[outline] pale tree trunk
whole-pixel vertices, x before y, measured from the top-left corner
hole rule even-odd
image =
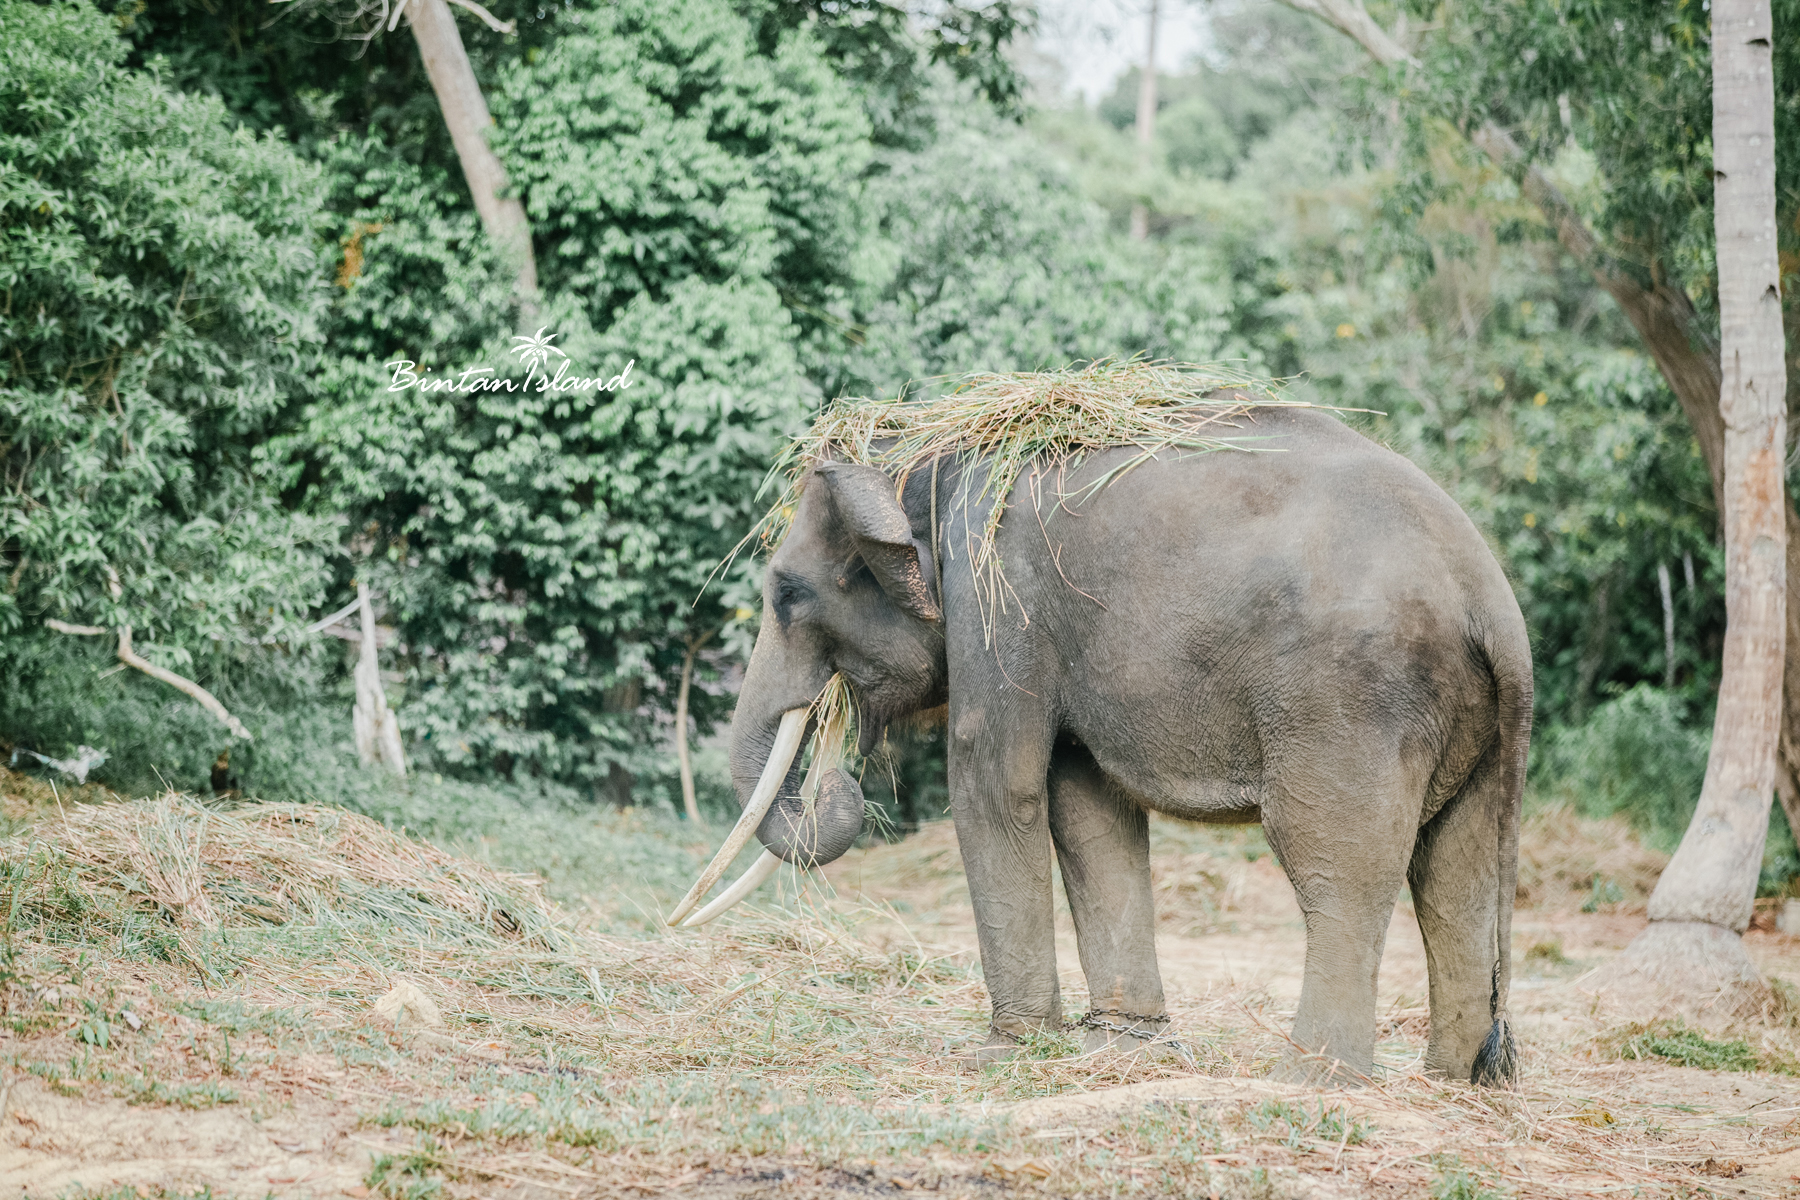
[[[409,22],[485,231],[514,269],[522,324],[536,319],[537,279],[529,222],[520,199],[503,196],[508,187],[507,173],[485,137],[494,124],[446,0],[408,0]]]
[[[700,819],[688,745],[688,706],[693,668],[699,651],[712,637],[716,631],[710,631],[696,639],[688,642],[679,685],[675,717],[677,754],[685,814],[688,820],[697,823]]]
[[[1786,525],[1782,490],[1786,440],[1785,367],[1775,219],[1772,28],[1769,0],[1714,0],[1712,10],[1713,132],[1716,237],[1723,387],[1727,623],[1720,690],[1711,751],[1700,801],[1685,837],[1649,901],[1650,929],[1639,938],[1664,955],[1680,940],[1717,939],[1699,925],[1743,932],[1751,918],[1776,771],[1786,627]]]
[[[1159,13],[1159,0],[1150,0],[1145,58],[1140,79],[1135,128],[1140,171],[1147,177],[1152,161],[1155,119],[1157,108],[1156,53]],[[1148,238],[1148,208],[1142,201],[1132,207],[1130,218],[1130,237],[1141,242]]]
[[[353,732],[360,760],[365,766],[381,764],[392,774],[401,777],[407,774],[396,714],[388,706],[379,673],[377,653],[377,631],[367,584],[358,582],[358,594],[361,634],[358,662],[353,673],[356,699],[353,708]]]
[[[1676,648],[1675,619],[1671,575],[1667,562],[1659,562],[1657,569],[1659,593],[1663,612],[1665,658],[1664,671],[1664,690],[1673,690],[1676,674]]]
[[[1471,134],[1471,140],[1501,168],[1519,179],[1522,193],[1542,214],[1565,250],[1588,270],[1599,285],[1611,295],[1642,340],[1683,409],[1708,467],[1718,508],[1724,514],[1726,424],[1721,412],[1722,379],[1718,347],[1700,326],[1686,293],[1665,283],[1645,285],[1609,257],[1575,209],[1537,165],[1529,163],[1509,132],[1491,122]],[[1791,827],[1800,832],[1800,516],[1790,501],[1782,500],[1785,536],[1785,641],[1779,751],[1775,783]],[[1360,0],[1283,0],[1290,7],[1316,15],[1359,43],[1382,66],[1413,65],[1413,57],[1369,16]],[[1774,345],[1783,345],[1779,330]]]

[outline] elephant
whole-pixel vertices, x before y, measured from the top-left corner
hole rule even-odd
[[[1063,1023],[1053,928],[1053,860],[1061,870],[1090,996],[1088,1048],[1134,1047],[1169,1030],[1154,938],[1147,813],[1228,825],[1260,822],[1302,910],[1307,947],[1289,1073],[1353,1081],[1374,1071],[1377,971],[1400,887],[1409,886],[1428,960],[1430,1020],[1426,1070],[1491,1086],[1514,1081],[1517,1049],[1506,1013],[1520,805],[1532,713],[1532,667],[1525,623],[1503,570],[1464,511],[1418,467],[1318,408],[1276,405],[1239,416],[1255,450],[1094,449],[1078,457],[1026,466],[1005,497],[983,496],[992,463],[947,454],[896,479],[877,466],[828,459],[811,465],[789,531],[766,564],[762,621],[730,726],[729,768],[767,862],[825,863],[848,850],[861,827],[862,792],[841,765],[827,765],[803,786],[796,749],[817,719],[807,709],[836,673],[853,687],[864,755],[895,719],[946,706],[950,804],[970,891],[992,1016],[981,1057],[1005,1057],[1023,1037]],[[1002,503],[996,576],[972,560],[990,504]]]

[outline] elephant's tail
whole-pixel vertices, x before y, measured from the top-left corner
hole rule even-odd
[[[1532,673],[1528,645],[1522,636],[1507,645],[1491,630],[1476,643],[1494,683],[1498,717],[1499,761],[1490,796],[1495,818],[1499,870],[1490,1009],[1493,1023],[1473,1062],[1471,1082],[1479,1086],[1510,1086],[1516,1081],[1518,1060],[1517,1044],[1507,1011],[1511,977],[1511,926],[1516,893],[1521,805],[1532,719]]]

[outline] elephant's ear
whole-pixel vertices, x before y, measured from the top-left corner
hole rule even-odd
[[[936,621],[942,616],[928,579],[931,569],[931,549],[913,537],[910,522],[898,501],[894,481],[878,468],[864,465],[827,462],[815,467],[815,475],[826,483],[837,512],[855,541],[858,552],[886,594],[904,609],[923,620]]]

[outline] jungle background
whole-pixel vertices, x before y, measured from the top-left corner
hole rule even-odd
[[[1135,141],[1136,73],[1077,99],[1028,5],[1010,0],[495,0],[491,25],[459,0],[452,11],[494,124],[488,135],[529,221],[541,296],[522,320],[512,261],[489,244],[412,34],[389,0],[0,0],[0,1189],[9,1197],[838,1197],[929,1191],[956,1196],[1791,1196],[1800,1174],[1800,939],[1791,926],[1800,856],[1775,805],[1747,947],[1768,984],[1754,1013],[1634,1014],[1589,981],[1644,929],[1646,901],[1701,792],[1725,620],[1719,522],[1704,452],[1650,351],[1596,275],[1685,312],[1691,358],[1715,331],[1707,7],[1699,0],[1380,0],[1369,7],[1395,54],[1295,9],[1356,14],[1346,0],[1164,2],[1205,29],[1200,54],[1159,78],[1154,141]],[[1005,1065],[970,1066],[989,1014],[934,729],[900,728],[863,777],[886,821],[824,873],[788,872],[700,933],[663,925],[734,812],[718,739],[757,624],[757,556],[727,557],[771,500],[761,487],[776,453],[834,396],[931,392],[959,375],[1128,356],[1235,363],[1288,385],[1419,463],[1463,505],[1508,571],[1530,627],[1538,682],[1508,1005],[1523,1052],[1519,1089],[1493,1092],[1422,1074],[1429,1019],[1425,950],[1403,893],[1380,969],[1376,1086],[1346,1092],[1277,1082],[1306,952],[1299,909],[1259,830],[1153,823],[1157,951],[1181,1054],[1086,1056],[1072,1030],[1047,1030]],[[381,676],[411,771],[361,765],[352,738],[354,643],[308,631],[365,587],[373,594]],[[388,391],[396,359],[441,380],[478,366],[522,379],[514,337],[543,328],[578,375],[631,374],[631,387],[602,395]],[[1785,271],[1800,263],[1800,0],[1775,0],[1777,210]],[[684,820],[672,743],[688,662],[701,822]],[[210,688],[248,736],[116,655],[121,626],[145,661]],[[1544,219],[1547,178],[1604,251],[1574,261]],[[1087,1001],[1066,904],[1057,916],[1067,1013]],[[1145,11],[1122,0],[1101,15],[1138,45]],[[1518,158],[1477,149],[1504,128]]]
[[[1706,17],[1696,4],[1375,4],[1385,25],[1411,20],[1440,89],[1427,104],[1327,25],[1270,0],[1208,4],[1209,50],[1160,82],[1156,140],[1147,156],[1134,144],[1135,71],[1094,107],[1068,96],[1021,3],[903,9],[855,0],[497,1],[503,35],[458,10],[462,35],[496,122],[491,137],[532,222],[545,326],[582,374],[633,369],[631,389],[589,399],[385,390],[396,358],[450,375],[479,364],[517,373],[510,271],[485,240],[413,41],[350,0],[0,0],[0,751],[18,771],[99,747],[90,779],[127,796],[174,790],[333,803],[433,837],[497,836],[509,862],[528,868],[559,816],[627,806],[674,837],[681,804],[671,743],[679,674],[693,648],[701,811],[733,810],[715,739],[758,619],[755,556],[714,573],[769,501],[758,493],[776,451],[832,397],[926,391],[963,372],[1028,370],[1106,355],[1240,362],[1351,421],[1420,464],[1462,504],[1507,568],[1531,629],[1538,682],[1529,804],[1625,818],[1650,847],[1672,849],[1700,792],[1724,620],[1719,525],[1704,461],[1656,366],[1606,294],[1562,252],[1515,182],[1468,146],[1469,121],[1503,109],[1583,214],[1711,314]],[[352,645],[304,632],[361,583],[376,593],[386,682],[413,772],[402,782],[358,765],[350,733]],[[939,735],[904,729],[866,776],[896,836],[944,811]],[[190,699],[119,663],[109,641],[52,631],[45,619],[134,629],[139,653],[208,687],[253,735],[235,739]],[[1763,895],[1785,893],[1800,859],[1777,805],[1764,859]],[[1792,129],[1793,85],[1778,77],[1778,132]],[[1134,205],[1148,209],[1148,238],[1129,236]],[[1778,34],[1800,15],[1777,3]]]

